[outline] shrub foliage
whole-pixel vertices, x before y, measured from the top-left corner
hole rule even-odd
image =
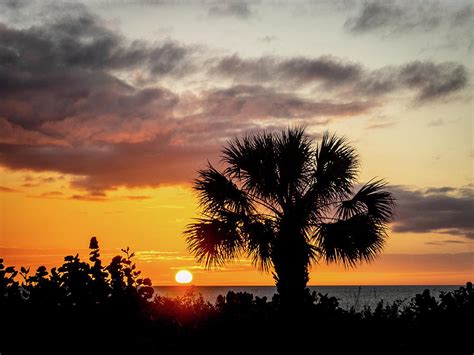
[[[289,349],[294,353],[311,352],[331,353],[416,354],[472,354],[474,349],[471,341],[472,323],[474,316],[474,293],[470,282],[454,291],[441,293],[437,300],[428,290],[415,296],[407,306],[398,301],[388,305],[381,301],[375,309],[365,308],[361,311],[341,309],[336,298],[306,290],[305,312],[293,315],[281,311],[279,295],[275,295],[271,300],[243,292],[229,292],[218,297],[215,304],[207,302],[191,288],[184,296],[173,298],[155,295],[150,278],[142,278],[133,260],[134,254],[128,248],[122,250],[122,255],[115,256],[108,265],[103,265],[97,240],[94,236],[90,242],[89,261],[83,261],[76,255],[65,256],[63,266],[49,270],[42,265],[33,273],[27,268],[6,267],[0,258],[0,354],[168,354],[203,351],[208,354],[221,353],[269,353]]]

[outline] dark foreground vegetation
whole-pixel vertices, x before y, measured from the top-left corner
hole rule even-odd
[[[154,295],[150,279],[141,277],[133,262],[133,254],[126,248],[123,255],[114,257],[108,266],[102,265],[97,239],[91,238],[89,262],[81,261],[78,256],[66,256],[63,266],[49,270],[42,266],[33,273],[24,268],[5,267],[0,258],[0,351],[1,355],[16,354],[175,354],[188,353],[225,354],[236,353],[263,354],[280,353],[303,354],[312,353],[329,354],[472,354],[474,349],[472,339],[474,312],[474,294],[471,283],[452,292],[442,293],[437,300],[427,290],[413,298],[410,304],[402,307],[400,302],[389,304],[380,303],[375,309],[367,308],[360,312],[339,308],[336,298],[307,292],[304,310],[299,314],[281,312],[278,294],[271,299],[254,297],[250,294],[229,292],[226,296],[219,296],[215,304],[206,303],[200,296],[190,293],[175,299]]]

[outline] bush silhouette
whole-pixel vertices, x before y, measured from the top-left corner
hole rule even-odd
[[[293,353],[319,352],[337,354],[357,353],[374,354],[472,354],[474,349],[471,341],[472,323],[474,316],[474,294],[471,283],[454,291],[441,293],[437,300],[427,290],[416,296],[404,307],[400,301],[390,304],[380,303],[373,310],[366,306],[362,312],[340,308],[336,298],[314,292],[305,291],[304,316],[292,320],[281,312],[281,300],[278,294],[271,299],[255,297],[247,292],[229,292],[218,297],[214,305],[206,301],[191,288],[183,297],[171,298],[155,295],[150,279],[142,278],[133,261],[134,255],[127,247],[107,265],[103,265],[97,240],[92,237],[88,262],[82,261],[77,254],[66,256],[62,266],[48,270],[43,266],[38,267],[34,274],[27,268],[6,267],[0,258],[0,354],[174,354],[202,352],[209,354],[236,353],[277,353],[289,348]]]

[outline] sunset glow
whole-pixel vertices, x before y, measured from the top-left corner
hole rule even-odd
[[[325,130],[347,137],[360,156],[360,182],[383,176],[398,202],[385,250],[374,262],[350,270],[341,265],[315,264],[310,271],[310,284],[339,285],[462,284],[474,278],[473,105],[473,78],[472,5],[469,1],[443,2],[430,7],[428,2],[399,9],[395,20],[382,4],[375,12],[367,1],[303,2],[292,8],[289,2],[245,2],[236,7],[203,2],[118,1],[58,2],[27,1],[13,7],[0,1],[0,255],[8,266],[57,266],[65,255],[78,253],[86,260],[89,238],[96,235],[107,263],[129,245],[139,269],[158,286],[192,282],[197,285],[274,285],[272,274],[257,271],[250,255],[242,255],[233,263],[207,269],[190,254],[183,231],[198,218],[199,201],[191,187],[197,171],[209,163],[222,167],[220,150],[227,141],[263,129],[274,130],[290,126],[304,126],[317,143]]]

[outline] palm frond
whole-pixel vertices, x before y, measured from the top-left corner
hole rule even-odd
[[[240,253],[244,245],[244,240],[240,231],[239,226],[240,218],[232,214],[228,213],[209,219],[203,218],[194,223],[188,225],[185,234],[190,252],[197,258],[198,262],[205,264],[206,267],[221,266],[227,262],[237,257]]]
[[[249,135],[241,139],[236,139],[230,142],[223,150],[223,160],[228,166],[224,173],[243,182],[243,188],[256,195],[268,199],[275,199],[279,182],[277,173],[276,152],[275,144],[273,136],[269,133],[264,132]]]
[[[360,188],[360,190],[350,199],[341,202],[337,208],[337,217],[343,219],[347,219],[357,214],[362,214],[366,213],[376,220],[387,223],[391,221],[395,203],[394,198],[390,192],[383,190],[386,184],[382,179],[369,182]]]
[[[200,205],[204,213],[212,215],[223,210],[228,210],[237,213],[250,213],[253,209],[252,203],[248,199],[244,191],[240,190],[235,183],[217,170],[209,163],[207,169],[201,170],[198,173],[198,177],[194,183],[194,188],[198,193]]]
[[[311,162],[313,153],[312,142],[310,138],[304,134],[304,128],[289,128],[276,137],[276,151],[279,182],[279,195],[285,197],[285,199],[294,201],[295,198],[307,184],[312,172],[312,166]]]
[[[343,263],[346,266],[354,266],[358,263],[364,261],[371,262],[382,250],[387,236],[384,224],[367,214],[356,214],[345,220],[339,220],[333,223],[321,223],[315,236],[316,244],[319,249],[322,258],[329,262]]]
[[[323,136],[321,144],[317,146],[315,154],[314,188],[318,191],[320,197],[324,202],[336,198],[347,196],[351,191],[358,173],[359,163],[358,157],[354,149],[349,145],[344,137],[339,138],[335,135],[331,135],[326,132]]]
[[[275,239],[275,233],[272,221],[265,219],[254,218],[249,220],[244,224],[243,231],[246,236],[248,251],[249,255],[252,259],[252,263],[261,271],[269,271],[272,266],[271,255],[272,257],[272,245]]]

